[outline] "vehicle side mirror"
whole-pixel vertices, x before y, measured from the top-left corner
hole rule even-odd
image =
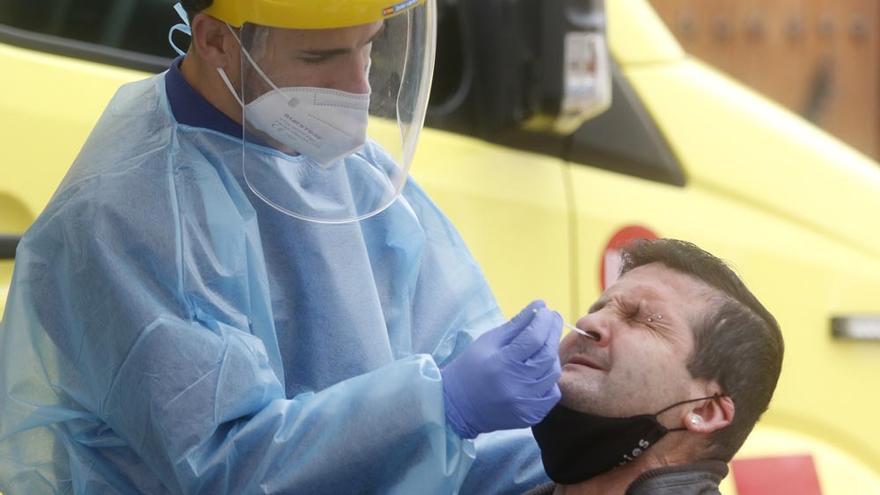
[[[565,135],[572,133],[586,121],[609,108],[611,103],[611,72],[606,37],[604,0],[539,0],[542,28],[536,49],[541,54],[538,60],[537,92],[530,117],[525,121],[525,128]]]
[[[518,129],[565,135],[570,134],[584,122],[609,107],[611,98],[611,73],[606,41],[604,0],[439,0],[439,17],[438,55],[428,119],[432,124],[488,138],[500,132]]]

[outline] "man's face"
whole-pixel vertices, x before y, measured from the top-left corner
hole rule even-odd
[[[560,347],[562,374],[559,384],[562,394],[562,404],[572,409],[612,417],[622,417],[656,412],[676,402],[694,398],[696,381],[689,374],[686,365],[694,346],[692,327],[710,308],[710,299],[715,290],[697,279],[673,270],[659,263],[652,263],[632,269],[612,285],[577,323],[578,328],[597,334],[600,340],[594,341],[571,331],[562,341]]]
[[[265,38],[255,37],[251,53],[256,62],[277,87],[316,87],[334,89],[351,93],[364,94],[370,91],[368,75],[372,42],[383,33],[384,23],[380,22],[344,28],[312,30],[290,29],[259,29],[266,33]],[[261,87],[259,94],[269,89],[246,62],[244,67],[249,73],[247,79],[253,88]]]

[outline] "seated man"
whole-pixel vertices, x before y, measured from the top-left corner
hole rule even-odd
[[[674,240],[640,241],[624,249],[622,275],[576,324],[591,338],[571,332],[560,345],[562,401],[533,429],[547,474],[556,482],[533,489],[530,494],[672,495],[715,494],[731,460],[769,404],[781,370],[784,343],[777,322],[729,267],[717,258],[687,242]]]

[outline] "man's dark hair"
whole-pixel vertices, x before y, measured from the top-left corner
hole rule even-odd
[[[196,14],[212,5],[213,0],[181,0],[180,2],[183,7],[187,13],[190,21],[191,22]]]
[[[781,371],[784,348],[783,338],[777,321],[749,290],[733,270],[721,260],[691,243],[673,239],[637,241],[622,249],[623,259],[621,275],[637,267],[658,262],[669,268],[698,279],[723,294],[723,300],[698,322],[693,322],[694,348],[686,366],[693,377],[717,381],[725,394],[733,400],[735,407],[734,419],[729,426],[713,433],[707,457],[729,461],[742,445],[761,415],[768,407]]]

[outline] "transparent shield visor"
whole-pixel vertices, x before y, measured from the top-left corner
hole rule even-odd
[[[295,218],[322,223],[344,223],[367,218],[384,210],[397,199],[405,185],[426,111],[434,59],[435,35],[435,5],[430,1],[378,22],[342,28],[311,30],[271,28],[248,23],[233,31],[240,41],[242,52],[237,92],[243,107],[243,176],[255,195],[276,209]]]

